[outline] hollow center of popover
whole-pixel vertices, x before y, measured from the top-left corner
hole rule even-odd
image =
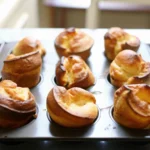
[[[126,36],[123,35],[121,36],[117,39],[117,42],[115,46],[115,54],[117,55],[120,50],[122,49],[122,45],[126,43],[127,41],[127,40]]]
[[[98,114],[98,110],[96,105],[96,101],[93,95],[90,93],[80,88],[73,88],[68,90],[62,89],[64,88],[54,89],[54,93],[56,100],[60,107],[61,107],[68,112],[73,115],[86,118],[96,118],[97,114]]]
[[[137,94],[137,98],[138,96],[140,100],[141,98],[141,100],[146,102],[150,104],[150,96],[149,98],[150,91],[150,87],[149,89],[147,88],[141,88],[141,89],[137,91],[136,96]]]
[[[140,115],[147,117],[145,116],[150,116],[150,97],[149,99],[150,87],[147,85],[136,85],[132,87],[132,84],[131,87],[129,86],[132,90],[131,89],[131,94],[129,99],[129,103],[130,105],[135,111],[136,112],[139,114],[142,114]]]
[[[120,51],[122,49],[122,45],[127,44],[125,43],[130,43],[132,45],[136,45],[136,37],[130,35],[126,33],[122,35],[119,36],[121,37],[118,37],[117,42],[115,46],[115,54],[117,55]]]
[[[86,78],[87,74],[88,74],[86,68],[85,64],[80,60],[78,60],[78,59],[74,57],[74,59],[73,59],[69,57],[70,58],[66,59],[68,58],[64,59],[64,63],[63,64],[65,68],[66,72],[66,74],[64,74],[64,80],[69,82],[69,84],[71,84],[75,82],[81,81],[82,79]]]
[[[29,89],[27,88],[17,87],[17,84],[16,84],[12,82],[7,80],[8,81],[2,81],[0,84],[0,94],[4,96],[15,100],[19,100],[24,101],[29,99]]]

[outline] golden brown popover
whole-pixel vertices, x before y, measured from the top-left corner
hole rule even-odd
[[[104,42],[105,50],[105,54],[109,61],[110,59],[110,61],[114,60],[114,59],[119,52],[126,49],[130,49],[134,51],[137,51],[140,45],[140,41],[138,37],[132,35],[126,32],[121,28],[117,27],[113,27],[109,29],[104,36]]]
[[[119,87],[123,85],[124,84],[136,84],[143,83],[150,84],[150,62],[147,62],[142,59],[141,55],[131,50],[123,50],[125,51],[121,51],[112,62],[110,65],[109,71],[110,73],[110,80],[113,85],[117,87]]]
[[[113,116],[116,121],[120,124],[127,127],[132,128],[136,128],[140,129],[149,128],[150,126],[150,95],[149,97],[150,91],[150,86],[145,84],[133,84],[129,85],[125,85],[121,87],[115,92],[114,97],[114,107]]]
[[[81,56],[85,61],[90,55],[90,51],[92,47],[94,42],[93,38],[84,32],[77,28],[67,28],[58,35],[55,40],[55,47],[57,52],[59,56],[59,57],[72,55],[76,55]]]
[[[5,79],[14,81],[18,86],[25,87],[29,87],[29,88],[33,87],[37,85],[40,79],[40,74],[42,62],[41,56],[39,52],[40,51],[35,51],[22,55],[16,56],[13,54],[8,55],[8,56],[4,62],[4,64],[1,72],[2,76],[2,79],[5,80]]]
[[[54,121],[60,125],[67,127],[81,127],[89,125],[93,123],[97,117],[98,115],[98,109],[96,105],[96,100],[94,96],[89,92],[81,88],[75,87],[72,88],[67,90],[63,87],[59,86],[55,86],[55,87],[51,89],[47,97],[47,109],[50,116]]]
[[[28,53],[39,50],[39,51],[42,57],[43,56],[46,54],[46,51],[41,42],[33,37],[26,37],[24,38],[17,43],[14,48],[12,52],[14,55],[19,56],[17,55],[22,55]]]
[[[79,56],[73,55],[69,55],[71,56],[65,57],[63,56],[58,62],[56,66],[56,81],[57,85],[63,86],[68,89],[68,88],[75,87],[87,88],[91,86],[95,83],[95,79],[90,69],[83,59]]]
[[[3,128],[16,128],[22,126],[26,124],[33,119],[37,117],[36,111],[36,107],[35,98],[28,88],[26,88],[18,87],[16,83],[15,83],[10,80],[4,80],[0,82],[0,127]]]

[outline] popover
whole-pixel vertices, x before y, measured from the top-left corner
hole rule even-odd
[[[121,51],[112,62],[110,65],[109,71],[110,75],[110,80],[113,85],[117,87],[119,87],[125,84],[136,84],[143,83],[150,84],[150,62],[147,62],[143,60],[141,55],[131,50],[123,50],[125,51]]]
[[[109,29],[104,36],[104,40],[105,54],[108,60],[113,61],[111,60],[115,60],[114,59],[118,53],[126,49],[131,49],[129,50],[137,51],[140,46],[140,42],[139,38],[126,32],[121,28],[117,27],[113,27]]]
[[[93,74],[88,66],[83,59],[79,56],[73,55],[69,55],[71,56],[65,57],[63,56],[58,62],[56,66],[56,72],[55,70],[56,76],[56,81],[57,85],[63,86],[68,89],[68,88],[75,87],[87,88],[95,84],[95,78]]]
[[[76,55],[80,56],[85,60],[89,57],[91,52],[90,51],[94,43],[94,41],[92,37],[86,33],[82,31],[78,28],[67,28],[58,35],[55,40],[55,45],[56,51],[59,57],[72,55]]]
[[[131,84],[129,85],[124,85],[117,90],[114,95],[114,105],[113,116],[116,121],[120,124],[126,127],[130,128],[145,129],[150,127],[150,99],[149,95],[150,91],[150,86],[145,84]]]
[[[98,109],[96,105],[96,100],[92,93],[89,92],[81,88],[75,87],[72,88],[67,90],[64,87],[60,86],[54,86],[50,91],[47,97],[47,110],[49,114],[53,121],[62,126],[67,127],[74,127],[72,128],[78,127],[76,128],[90,125],[94,122],[98,115]]]
[[[36,106],[35,98],[28,88],[26,88],[18,87],[17,84],[9,80],[4,80],[0,82],[0,127],[3,128],[16,128],[24,125],[31,121],[33,119],[37,117]]]
[[[11,80],[15,82],[18,86],[31,88],[37,85],[40,80],[40,73],[42,65],[42,61],[41,56],[39,52],[40,51],[35,51],[22,55],[16,56],[13,54],[8,55],[8,56],[5,61],[4,59],[4,64],[1,72],[3,81],[4,80]]]

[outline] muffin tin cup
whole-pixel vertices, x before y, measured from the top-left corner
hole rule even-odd
[[[56,123],[51,117],[48,112],[48,110],[46,113],[47,119],[51,122],[49,123],[56,124],[61,127],[63,127],[67,129],[71,129],[76,130],[74,129],[78,130],[82,130],[84,128],[89,128],[95,125],[100,118],[101,115],[99,106],[97,106],[98,112],[98,114],[96,118],[93,122],[92,124],[84,126],[85,127],[68,127],[62,126]]]
[[[56,77],[57,76],[53,75],[52,76],[51,80],[54,86],[60,86],[62,85],[57,84]],[[92,85],[87,88],[82,88],[87,90],[89,91],[89,89],[91,89],[94,85],[95,87],[95,85],[97,81],[96,77],[95,76],[95,81],[93,85]],[[83,87],[79,87],[81,88]]]
[[[42,84],[43,79],[43,75],[41,74],[40,73],[40,78],[38,83],[36,83],[38,84],[31,88],[30,89],[34,88],[38,86],[40,86],[41,82]],[[3,80],[1,75],[0,77],[0,81],[2,81]]]
[[[30,124],[35,123],[33,122],[37,119],[39,112],[39,108],[37,104],[36,105],[36,111],[35,115],[31,118],[29,122],[24,125],[19,127],[20,128],[26,128],[26,126],[30,126]]]
[[[120,124],[115,120],[113,116],[114,106],[111,106],[109,110],[109,113],[110,117],[112,120],[114,122],[120,126],[121,126],[128,130],[137,130],[137,132],[140,131],[148,130],[149,132],[150,129],[149,128],[137,129],[135,128],[131,129],[128,127],[126,127]]]

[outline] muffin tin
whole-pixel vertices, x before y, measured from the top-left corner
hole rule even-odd
[[[110,62],[106,58],[104,54],[104,49],[101,49],[97,46],[93,46],[90,57],[88,58],[87,63],[95,76],[96,80],[95,85],[87,89],[85,89],[93,93],[96,98],[99,111],[99,115],[93,124],[87,127],[77,128],[67,128],[60,126],[53,121],[48,114],[46,108],[46,100],[48,93],[52,87],[56,85],[55,80],[55,66],[59,59],[54,47],[53,42],[45,41],[41,41],[47,52],[43,59],[43,64],[41,74],[41,79],[37,86],[31,89],[31,93],[32,92],[36,98],[37,107],[38,113],[38,117],[27,124],[19,128],[11,130],[5,129],[0,129],[0,140],[36,140],[40,139],[57,140],[141,140],[145,141],[150,139],[150,130],[141,130],[129,129],[124,127],[120,125],[114,120],[112,116],[113,106],[113,95],[116,89],[109,81],[109,68]],[[5,43],[0,53],[0,71],[3,66],[3,61],[9,53],[11,53],[12,49],[17,42],[11,42],[9,43]],[[137,53],[140,53],[144,59],[144,60],[149,61],[150,55],[150,49],[148,45],[142,43]]]

